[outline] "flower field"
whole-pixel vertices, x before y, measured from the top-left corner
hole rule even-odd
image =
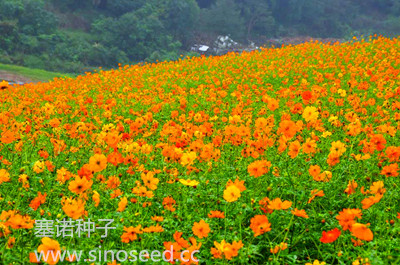
[[[400,262],[400,184],[399,180],[400,138],[400,38],[390,39],[379,37],[339,44],[323,44],[316,41],[298,45],[219,57],[197,57],[171,62],[121,67],[115,70],[92,73],[72,79],[56,79],[52,82],[10,87],[6,82],[0,83],[0,260],[6,264],[24,264],[43,262],[35,256],[34,251],[95,250],[97,259],[77,262],[77,255],[69,255],[66,262],[57,257],[48,259],[46,264],[152,264],[147,254],[133,262],[99,260],[98,250],[164,250],[173,249],[160,264],[257,264],[395,264]],[[108,232],[103,220],[112,220]],[[67,229],[67,221],[76,228],[73,232]],[[196,261],[188,258],[195,253]]]

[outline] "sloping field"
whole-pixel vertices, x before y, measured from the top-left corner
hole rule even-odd
[[[48,260],[48,264],[69,264],[64,258],[83,264],[106,264],[103,251],[112,251],[107,256],[109,264],[125,264],[156,263],[150,251],[159,250],[159,265],[173,261],[182,264],[252,264],[386,264],[400,263],[400,189],[398,164],[400,157],[400,39],[379,38],[330,45],[314,42],[255,52],[127,67],[53,82],[10,87],[3,83],[0,98],[0,260],[10,265]],[[48,252],[61,254],[57,256],[37,256]]]
[[[48,81],[56,77],[60,78],[65,76],[70,77],[74,76],[71,74],[64,74],[52,72],[47,71],[39,69],[35,69],[14,65],[4,64],[0,63],[0,81],[5,80],[11,83],[17,84],[21,84],[35,82],[39,82]]]

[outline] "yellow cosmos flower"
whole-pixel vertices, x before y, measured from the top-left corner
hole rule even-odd
[[[44,171],[45,167],[45,163],[42,161],[36,161],[33,166],[33,171],[36,173],[40,173]]]
[[[186,186],[192,186],[190,187],[196,186],[200,183],[199,182],[195,180],[191,180],[179,179],[179,182]]]
[[[308,106],[304,109],[302,117],[308,122],[316,121],[318,118],[319,114],[316,107],[310,106]]]
[[[223,197],[227,202],[233,202],[238,200],[241,195],[240,193],[240,189],[235,186],[236,185],[233,185],[229,186],[225,189]]]

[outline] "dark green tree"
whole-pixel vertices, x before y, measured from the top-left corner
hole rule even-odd
[[[33,35],[50,34],[56,31],[57,27],[57,19],[53,13],[45,9],[44,1],[38,0],[23,0],[24,5],[23,12],[19,18],[19,26],[21,30],[24,34]]]
[[[274,35],[275,27],[275,21],[271,13],[271,11],[267,1],[261,0],[235,0],[235,1],[245,22],[246,30],[246,39],[249,40],[255,35],[259,35],[270,36]]]
[[[199,12],[199,8],[195,0],[165,0],[159,2],[164,2],[160,16],[167,32],[172,35],[175,39],[179,40],[183,45],[187,46],[190,40],[193,36],[193,31],[198,21]]]
[[[160,11],[157,7],[149,2],[147,2],[142,8],[125,14],[118,18],[107,18],[96,21],[93,25],[93,31],[98,37],[99,44],[109,47],[115,47],[122,51],[124,51],[129,58],[134,61],[141,61],[147,58],[155,51],[163,52],[168,51],[172,46],[176,47],[177,43],[168,32],[162,22]]]
[[[215,4],[209,9],[205,9],[201,10],[200,17],[200,29],[206,32],[219,35],[230,35],[233,39],[238,40],[244,40],[245,36],[245,23],[243,18],[240,13],[240,11],[236,4],[233,0],[217,0]]]
[[[214,4],[216,3],[216,0],[196,0],[197,3],[200,8],[209,8]]]
[[[140,8],[143,7],[146,2],[146,0],[114,0],[112,1],[108,1],[107,3],[106,10],[111,16],[116,17],[122,16],[123,14],[131,12]]]

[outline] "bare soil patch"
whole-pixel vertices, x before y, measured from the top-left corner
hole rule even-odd
[[[19,83],[28,83],[37,82],[37,80],[34,80],[25,76],[24,76],[6,71],[2,70],[0,70],[0,81],[3,80],[7,81],[10,83],[18,84]]]

